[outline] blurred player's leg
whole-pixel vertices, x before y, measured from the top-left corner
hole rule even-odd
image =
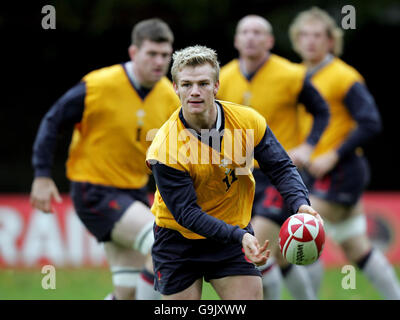
[[[276,262],[275,258],[271,255],[266,264],[258,268],[262,272],[263,296],[265,300],[277,300],[281,299],[282,283],[282,277],[280,269]],[[254,230],[255,234],[259,241],[265,241],[266,238],[270,240],[269,248],[273,254],[274,254],[277,249],[277,241],[275,241],[279,234],[279,226],[275,223],[266,218],[259,216],[254,216],[251,222]]]
[[[338,234],[332,224],[332,222],[338,222],[344,219],[344,217],[354,214],[357,210],[361,210],[361,204],[356,204],[353,206],[344,206],[334,202],[324,200],[316,196],[311,194],[310,199],[314,209],[319,212],[324,220],[324,228],[331,238],[337,241]],[[320,258],[316,262],[306,267],[310,279],[316,296],[318,295],[324,272],[324,267]],[[355,224],[346,226],[346,231],[338,231],[346,237],[346,234],[352,235],[362,224],[359,223]],[[312,189],[312,184],[309,184],[309,188]],[[363,248],[357,248],[360,250]]]
[[[364,273],[371,282],[380,292],[386,299],[394,300],[400,300],[400,285],[394,269],[385,256],[377,249],[372,249],[367,260],[362,267],[359,263],[359,266]]]
[[[355,262],[377,290],[387,299],[394,300],[400,300],[400,285],[395,272],[385,256],[377,249],[372,247],[368,237],[364,234],[350,238],[342,243],[340,243],[349,260]],[[370,249],[357,251],[363,248],[368,248]],[[359,255],[361,251],[363,254]]]
[[[262,275],[263,293],[264,300],[281,300],[282,284],[282,277],[281,272],[279,267],[275,261],[274,257],[270,257],[267,262],[264,266],[258,267]]]
[[[313,290],[312,283],[304,266],[300,266],[288,263],[283,257],[279,250],[275,255],[276,258],[280,267],[284,282],[290,293],[294,299],[299,300],[313,300],[317,299],[316,295]]]
[[[152,259],[151,254],[147,254],[145,266],[142,271],[138,280],[137,287],[137,291],[136,300],[157,300],[161,299],[160,293],[154,290],[154,277]]]
[[[375,287],[386,299],[400,299],[400,285],[396,275],[392,267],[385,256],[377,249],[373,248],[367,234],[367,224],[360,200],[356,205],[350,207],[346,207],[312,197],[309,199],[313,202],[314,208],[320,208],[321,210],[315,209],[326,217],[325,226],[328,235],[334,240],[341,245],[349,261],[356,263]]]
[[[152,279],[153,272],[152,265],[148,261],[151,257],[149,255],[154,240],[153,229],[154,218],[148,207],[139,201],[135,201],[126,211],[119,221],[115,225],[112,231],[111,236],[113,242],[130,250],[135,249],[137,259],[130,261],[132,267],[140,270],[144,274],[141,276],[137,275],[135,282],[135,292],[138,284],[140,284],[137,288],[137,297],[141,299],[150,300],[159,299],[160,295],[154,290],[152,285],[149,283]],[[147,262],[144,271],[142,271],[142,267],[145,261],[144,255],[148,255]]]
[[[313,288],[314,293],[318,298],[318,295],[321,285],[324,273],[324,267],[322,262],[320,258],[317,261],[309,265],[305,266],[306,269]]]
[[[278,244],[279,231],[280,229],[279,225],[271,220],[261,216],[255,215],[251,221],[255,235],[260,243],[263,243],[266,239],[270,240],[269,248],[274,255],[275,259],[281,270],[283,277],[277,274],[276,269],[271,269],[272,272],[266,271],[263,276],[267,279],[263,283],[264,298],[280,295],[277,291],[278,289],[277,283],[284,279],[285,284],[293,298],[303,300],[311,300],[316,298],[312,288],[311,282],[304,267],[289,264],[282,256],[279,249]]]
[[[112,240],[122,246],[129,248],[133,248],[145,255],[150,252],[151,246],[154,241],[153,231],[152,229],[154,221],[154,217],[147,206],[136,200],[126,211],[123,215],[120,220],[116,222],[112,231],[111,236]]]
[[[128,300],[136,298],[136,293],[137,281],[144,262],[144,257],[138,252],[132,250],[132,249],[123,247],[111,241],[104,243],[105,252],[112,274],[112,280],[114,287],[114,295],[117,300]]]
[[[145,262],[145,257],[150,251],[154,238],[152,229],[154,218],[148,207],[142,201],[146,202],[146,193],[138,190],[134,192],[128,192],[112,187],[76,182],[71,182],[71,195],[77,214],[86,227],[96,238],[100,242],[104,242],[105,253],[112,273],[113,282],[116,289],[114,293],[117,299],[134,299],[136,295],[137,280]],[[153,295],[147,299],[154,299]],[[152,274],[152,269],[148,270]]]

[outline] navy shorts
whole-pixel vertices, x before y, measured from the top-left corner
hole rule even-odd
[[[252,212],[252,216],[261,216],[272,221],[281,226],[289,216],[293,214],[288,207],[285,202],[282,196],[269,179],[260,169],[256,169],[252,172],[256,182],[255,189],[255,195],[254,199]]]
[[[302,170],[301,174],[304,182],[312,195],[325,200],[347,206],[351,206],[357,203],[370,180],[370,172],[368,163],[365,157],[357,155],[353,153],[340,160],[333,170],[320,179],[316,179],[305,170]]]
[[[87,183],[75,182],[71,182],[71,197],[78,216],[90,233],[94,235],[99,242],[111,241],[111,232],[115,224],[121,217],[129,206],[135,201],[140,201],[149,206],[146,188],[138,189],[120,189],[112,187]]]
[[[185,238],[177,231],[160,227],[154,224],[154,231],[155,241],[153,245],[152,254],[155,276],[155,289],[162,294],[167,295],[178,293],[186,289],[198,279],[203,279],[208,282],[213,279],[217,279],[229,276],[240,275],[246,275],[261,276],[260,271],[245,256],[241,244],[237,243],[234,244],[230,243],[226,244],[209,239],[198,239],[194,240]],[[254,233],[249,225],[247,230],[251,233]]]

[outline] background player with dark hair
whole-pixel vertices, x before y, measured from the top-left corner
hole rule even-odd
[[[58,190],[51,176],[51,168],[57,135],[61,126],[74,126],[67,164],[67,176],[71,182],[71,195],[76,212],[85,226],[100,242],[104,242],[105,253],[112,272],[112,278],[114,286],[114,299],[135,299],[138,284],[137,298],[149,299],[158,298],[152,287],[152,267],[149,251],[154,240],[152,230],[154,218],[149,209],[146,188],[149,172],[145,164],[145,155],[151,139],[147,134],[150,129],[160,128],[180,103],[170,82],[165,76],[169,67],[172,51],[173,35],[168,25],[156,18],[139,22],[132,30],[132,43],[128,50],[131,61],[93,71],[85,76],[80,82],[64,94],[51,108],[43,118],[33,148],[34,179],[31,192],[31,202],[33,206],[45,212],[52,212],[52,200],[61,201]],[[148,256],[145,270],[139,278],[139,273],[145,261],[144,254]]]
[[[244,17],[238,22],[234,42],[235,47],[239,52],[239,59],[234,59],[221,69],[221,83],[218,95],[220,99],[250,106],[259,112],[264,117],[279,141],[288,153],[295,165],[301,167],[308,161],[312,151],[328,122],[329,114],[327,105],[313,85],[305,77],[305,68],[289,61],[270,52],[274,43],[271,24],[261,16],[249,15]],[[252,223],[256,236],[261,243],[267,239],[271,239],[271,249],[275,257],[281,257],[277,244],[279,229],[290,213],[281,196],[277,190],[265,176],[257,166],[253,172],[256,182],[256,189],[254,202]],[[290,264],[282,258],[278,260],[287,286],[293,297],[299,299],[311,299],[315,298],[310,281],[304,268]],[[280,271],[271,258],[268,265],[263,268],[264,299],[280,299],[281,291]],[[301,143],[298,120],[298,102],[303,102],[313,117],[313,127],[305,142]]]
[[[342,32],[331,17],[323,10],[315,7],[298,14],[290,27],[290,37],[295,51],[300,55],[307,70],[307,75],[329,104],[331,117],[328,127],[317,144],[310,161],[305,167],[304,178],[311,194],[310,199],[319,212],[326,220],[325,226],[328,235],[340,245],[349,260],[357,265],[382,295],[388,299],[400,299],[400,287],[396,274],[384,255],[377,249],[373,248],[367,234],[367,225],[361,202],[361,196],[369,180],[369,167],[360,147],[381,131],[381,120],[374,99],[366,87],[363,77],[353,68],[337,57],[342,52]],[[314,264],[310,273],[317,287],[323,274],[317,271]],[[308,116],[304,113],[299,120],[307,134],[310,125]]]

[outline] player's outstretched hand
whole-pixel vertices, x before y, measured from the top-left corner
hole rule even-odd
[[[260,266],[264,265],[267,261],[269,256],[270,256],[270,250],[267,249],[269,242],[267,239],[262,247],[260,247],[259,243],[256,237],[255,237],[249,233],[246,233],[243,237],[242,241],[242,245],[244,250],[244,252],[247,258],[256,265]]]
[[[30,202],[33,207],[46,213],[50,213],[54,211],[52,207],[52,199],[59,203],[62,202],[62,198],[60,197],[59,192],[54,182],[51,178],[47,177],[36,177],[33,182],[30,197]]]
[[[323,221],[321,217],[318,213],[318,212],[314,210],[311,206],[305,205],[301,205],[299,208],[297,213],[305,213],[310,214],[314,216],[320,221],[322,225],[324,225]]]

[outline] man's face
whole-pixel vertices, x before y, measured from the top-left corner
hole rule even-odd
[[[147,85],[152,86],[164,76],[165,76],[168,70],[173,49],[171,44],[167,42],[163,42],[159,43],[148,40],[144,40],[141,46],[137,47],[133,45],[129,48],[129,52],[131,59],[135,64],[135,70],[137,71],[139,78],[143,85]]]
[[[206,64],[195,66],[187,66],[183,68],[177,73],[176,80],[173,84],[175,90],[181,101],[184,111],[190,114],[202,114],[213,108],[215,99],[219,86],[219,81],[215,82],[215,72],[213,68],[210,64],[206,63]]]
[[[329,38],[324,23],[319,21],[310,21],[301,25],[297,39],[297,47],[301,56],[303,60],[314,63],[317,63],[323,60],[326,55],[330,52],[333,46],[333,40]]]
[[[239,25],[235,37],[234,43],[235,47],[239,52],[240,56],[244,58],[256,59],[261,57],[268,51],[273,47],[274,39],[272,35],[268,31],[266,26],[261,19],[254,17],[245,18]]]

